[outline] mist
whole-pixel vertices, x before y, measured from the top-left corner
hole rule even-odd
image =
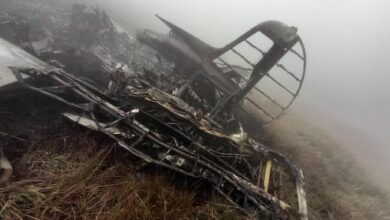
[[[390,157],[390,141],[388,137],[390,129],[390,77],[389,73],[390,67],[388,52],[390,48],[390,17],[388,13],[390,3],[384,0],[372,1],[367,0],[325,1],[317,1],[301,0],[292,2],[287,0],[265,1],[249,0],[245,1],[231,0],[216,0],[212,1],[202,0],[189,0],[185,1],[175,0],[114,0],[110,1],[96,0],[85,0],[81,2],[92,4],[98,4],[108,11],[110,15],[127,28],[146,28],[165,33],[169,30],[153,15],[157,14],[171,21],[213,46],[222,47],[258,23],[268,20],[279,20],[287,24],[298,28],[298,32],[305,44],[308,56],[307,75],[300,95],[289,111],[298,113],[309,122],[323,128],[341,142],[365,163],[373,168],[379,168],[383,177],[390,177],[390,164],[383,165]],[[63,4],[75,3],[80,1],[59,2]]]
[[[94,1],[109,11],[111,15],[129,27],[147,28],[161,32],[165,32],[169,30],[153,15],[157,14],[173,22],[213,46],[222,47],[255,25],[266,20],[279,20],[291,26],[296,26],[306,46],[308,57],[307,75],[301,93],[289,112],[296,112],[315,125],[323,128],[340,141],[367,165],[380,169],[379,176],[386,178],[390,177],[390,163],[382,164],[390,158],[390,141],[388,137],[390,129],[390,77],[389,73],[390,67],[389,57],[390,45],[390,16],[388,12],[390,5],[388,1],[349,0],[345,1],[315,1],[303,0],[291,2],[286,0],[266,1],[249,0],[245,1],[231,0],[224,1],[220,0],[209,1],[205,0],[191,1],[170,0],[160,1],[154,0],[132,1],[114,0],[108,1]]]
[[[0,113],[0,170],[0,183],[6,183],[0,194],[0,204],[5,204],[1,215],[8,220],[25,216],[54,218],[91,217],[96,215],[106,219],[121,217],[188,219],[196,218],[239,219],[242,213],[254,217],[293,219],[390,219],[390,139],[390,99],[387,54],[390,48],[390,17],[387,13],[390,1],[339,1],[316,2],[307,0],[289,1],[228,0],[200,1],[159,0],[0,0],[0,73],[1,100]],[[202,46],[191,48],[153,32],[167,34],[171,30],[154,15],[159,15],[216,48],[222,48],[253,27],[269,20],[276,20],[296,28],[301,39],[289,51],[273,50],[265,56],[274,43],[265,36],[273,35],[264,31],[235,46],[233,51],[221,51],[221,58],[211,60],[234,84],[234,88],[223,81],[205,66],[200,70],[198,65],[211,63],[200,54],[209,54]],[[243,88],[257,73],[259,65],[264,77],[240,100],[240,108],[224,109],[212,120],[202,117],[223,97],[238,88]],[[274,59],[286,52],[273,68],[267,69],[267,58]],[[290,34],[295,32],[294,28],[280,28]],[[208,79],[197,75],[203,70]],[[30,195],[33,187],[38,197]],[[73,3],[84,3],[94,8]]]

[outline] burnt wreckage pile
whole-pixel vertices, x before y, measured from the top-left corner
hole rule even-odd
[[[169,37],[148,30],[137,33],[138,41],[125,32],[120,33],[119,28],[106,14],[97,8],[93,10],[82,5],[75,5],[71,13],[62,11],[53,14],[52,20],[41,27],[35,27],[34,39],[23,43],[34,50],[34,55],[47,62],[42,68],[10,67],[18,83],[32,90],[64,103],[70,107],[62,114],[67,119],[87,128],[103,133],[114,140],[124,149],[148,162],[162,166],[194,178],[207,180],[216,191],[245,214],[262,219],[308,219],[302,172],[283,156],[251,138],[245,133],[245,128],[268,122],[281,116],[298,94],[304,77],[306,58],[302,42],[296,33],[296,29],[275,21],[261,23],[225,47],[217,49],[210,46],[169,22],[160,18],[171,30]],[[302,73],[298,75],[289,70],[281,60],[290,53],[302,63]],[[287,93],[288,97],[283,99],[277,97],[281,92],[273,94],[265,91],[270,83]],[[253,37],[258,34],[267,37],[269,49],[263,50]],[[258,54],[256,59],[251,59],[238,50],[243,44]],[[284,77],[280,78],[270,72],[277,68]],[[12,21],[17,17],[7,16]]]

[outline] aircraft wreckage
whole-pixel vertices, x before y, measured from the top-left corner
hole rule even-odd
[[[263,219],[308,219],[303,173],[285,157],[247,135],[246,130],[274,120],[281,116],[297,96],[305,76],[306,58],[305,49],[296,29],[277,21],[268,21],[261,23],[222,48],[214,48],[173,24],[159,17],[171,30],[168,36],[148,30],[138,31],[136,39],[126,32],[120,32],[119,27],[102,10],[74,4],[72,12],[56,11],[50,21],[44,23],[34,22],[33,40],[27,37],[29,14],[24,18],[3,12],[0,17],[0,25],[2,37],[28,51],[32,55],[1,39],[1,43],[23,64],[11,63],[10,72],[2,71],[0,81],[0,91],[2,95],[21,85],[35,92],[52,98],[68,106],[63,113],[64,118],[89,129],[105,134],[125,150],[146,161],[183,174],[189,177],[208,181],[220,195],[248,216]],[[296,73],[287,68],[288,64],[301,71]]]

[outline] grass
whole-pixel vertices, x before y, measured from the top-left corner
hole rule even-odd
[[[123,156],[123,150],[114,148],[111,142],[98,135],[65,129],[64,132],[53,137],[41,138],[27,146],[27,151],[20,157],[13,158],[12,163],[16,171],[13,178],[5,185],[0,188],[0,218],[5,219],[158,219],[245,219],[239,212],[218,198],[201,201],[195,192],[177,187],[169,181],[169,176],[157,168],[146,168],[142,161],[128,155]],[[13,146],[19,148],[23,146]]]
[[[269,140],[269,144],[275,147],[289,157],[302,169],[305,177],[308,200],[310,219],[334,219],[347,220],[351,219],[366,220],[381,220],[390,219],[390,204],[386,196],[387,192],[380,189],[373,184],[360,166],[359,161],[356,161],[352,155],[322,130],[305,121],[301,118],[290,114],[286,117],[270,126],[266,129]]]
[[[4,152],[14,167],[14,174],[8,183],[0,186],[0,219],[7,219],[220,219],[246,219],[240,213],[218,197],[209,196],[207,186],[203,191],[183,187],[175,182],[181,177],[172,178],[171,174],[156,167],[144,164],[142,160],[133,157],[114,147],[113,142],[100,135],[64,125],[58,114],[64,107],[53,101],[42,97],[30,96],[26,93],[22,98],[27,105],[21,106],[19,98],[11,98],[7,101],[1,100],[0,113],[0,130],[21,137],[30,142],[13,142],[0,140],[0,145],[5,146]],[[350,220],[390,220],[389,205],[385,192],[375,187],[365,174],[364,170],[359,168],[359,163],[339,144],[321,130],[290,113],[283,118],[257,133],[257,137],[287,156],[303,170],[305,177],[310,219]]]

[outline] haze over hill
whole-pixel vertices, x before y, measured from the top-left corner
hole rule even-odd
[[[372,182],[386,188],[390,180],[388,159],[390,155],[388,146],[389,116],[390,98],[387,89],[390,77],[386,73],[390,64],[385,63],[390,31],[383,29],[389,21],[385,11],[387,4],[383,2],[371,3],[367,1],[314,3],[307,1],[300,1],[288,6],[286,1],[278,1],[262,4],[256,1],[248,1],[244,3],[236,1],[190,1],[182,2],[177,0],[157,1],[125,1],[115,0],[111,2],[97,0],[84,2],[101,4],[118,23],[131,30],[137,27],[145,27],[162,32],[167,32],[166,27],[153,16],[157,13],[216,47],[223,46],[259,22],[270,19],[280,20],[288,24],[297,26],[308,50],[309,64],[307,76],[303,90],[287,116],[267,127],[263,142],[285,154],[304,171],[311,219],[325,219],[334,215],[336,219],[389,219],[383,191],[373,187]],[[8,50],[0,49],[0,57],[9,57]],[[365,173],[356,165],[356,161],[365,167]],[[1,195],[7,204],[7,189]],[[67,6],[77,1],[70,2],[58,1]],[[351,158],[348,151],[353,152],[356,158]],[[30,124],[18,118],[19,123]],[[58,142],[63,140],[59,131]],[[43,199],[40,207],[45,207]],[[56,1],[45,0],[50,4]],[[147,189],[155,188],[146,185]],[[373,178],[367,180],[366,175]],[[80,187],[81,193],[86,191]],[[338,139],[341,144],[332,139]],[[43,181],[40,186],[46,186]],[[41,214],[39,209],[35,214]]]
[[[167,32],[167,28],[153,15],[158,14],[174,22],[185,29],[214,46],[220,47],[226,44],[258,23],[265,20],[274,19],[282,21],[289,25],[298,26],[298,31],[306,45],[308,56],[307,76],[301,95],[293,106],[293,111],[298,112],[313,124],[324,128],[331,134],[345,144],[345,148],[353,151],[364,164],[370,164],[370,168],[375,168],[377,174],[374,178],[389,179],[390,140],[388,136],[390,131],[390,93],[388,89],[390,82],[388,55],[390,48],[390,29],[386,28],[390,25],[390,17],[388,13],[390,2],[382,0],[373,2],[367,0],[351,1],[315,1],[303,0],[291,2],[283,0],[268,2],[261,2],[253,0],[244,2],[232,0],[224,1],[181,1],[177,0],[155,1],[151,0],[141,1],[128,1],[114,0],[109,3],[104,1],[97,1],[108,9],[112,15],[129,25],[140,27],[144,27],[163,32]]]
[[[351,150],[363,163],[376,170],[375,178],[383,180],[390,179],[389,169],[390,147],[390,93],[388,89],[390,82],[388,55],[390,48],[390,29],[386,28],[390,25],[390,17],[388,13],[390,3],[385,0],[380,0],[373,2],[368,0],[326,1],[319,1],[301,0],[292,2],[284,0],[261,2],[253,0],[243,2],[234,0],[223,1],[219,0],[209,1],[205,0],[191,1],[169,0],[162,1],[152,0],[137,1],[133,0],[113,0],[108,2],[103,0],[85,0],[64,2],[57,0],[56,4],[68,5],[77,2],[102,5],[116,19],[128,28],[148,28],[161,32],[169,31],[154,15],[158,14],[171,21],[210,44],[217,47],[223,46],[258,23],[267,20],[279,20],[289,25],[296,26],[306,45],[308,56],[307,76],[300,96],[292,107],[292,111],[298,112],[313,124],[325,129],[336,138],[345,144],[345,148]],[[383,186],[389,185],[385,182]]]

